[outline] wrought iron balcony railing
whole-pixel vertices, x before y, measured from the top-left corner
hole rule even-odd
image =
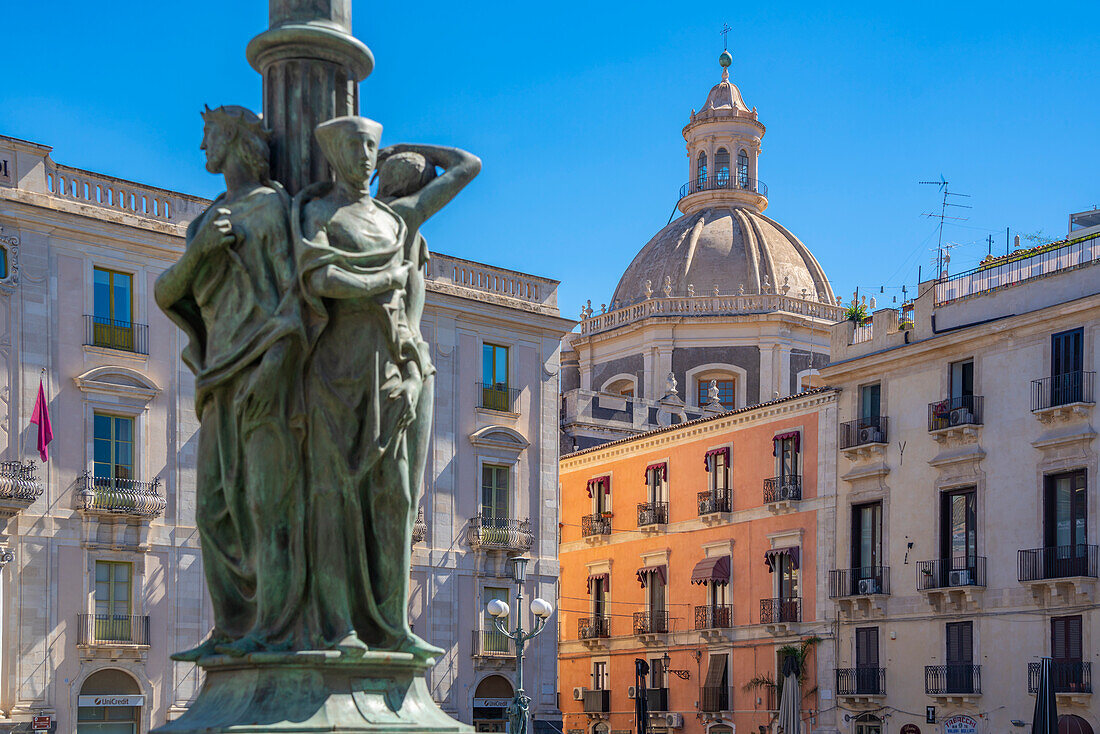
[[[1096,372],[1086,371],[1077,371],[1060,375],[1048,377],[1032,381],[1032,411],[1037,411],[1055,407],[1077,403],[1094,403],[1093,385]]]
[[[732,491],[728,489],[719,489],[717,490],[708,491],[698,493],[698,513],[700,516],[717,513],[732,511]]]
[[[700,710],[708,713],[723,712],[733,710],[730,704],[731,698],[729,687],[721,686],[704,686],[700,688]]]
[[[695,607],[695,630],[732,628],[733,612],[732,605],[706,605]]]
[[[608,616],[585,616],[576,621],[576,639],[595,639],[612,636],[612,619]]]
[[[602,535],[610,535],[612,530],[611,525],[611,518],[598,513],[595,514],[583,516],[581,526],[582,537]]]
[[[1018,558],[1019,582],[1074,577],[1098,578],[1098,546],[1081,544],[1039,548],[1019,551]]]
[[[486,657],[511,658],[515,656],[514,641],[507,636],[495,630],[486,631],[482,630],[473,630],[472,654],[476,657]]]
[[[637,504],[637,518],[639,527],[659,524],[666,524],[668,521],[668,502],[650,502]]]
[[[982,413],[984,400],[982,396],[973,395],[948,398],[928,405],[928,431],[934,431],[969,425],[980,425],[983,421]]]
[[[801,598],[789,598],[762,599],[760,603],[760,624],[795,623],[801,621]]]
[[[946,665],[925,666],[926,695],[977,695],[981,693],[981,666],[972,664],[950,664]]]
[[[1056,693],[1092,693],[1091,670],[1091,661],[1051,661],[1051,675],[1054,689]],[[1041,670],[1041,663],[1031,661],[1028,665],[1028,693],[1033,694],[1037,692],[1039,687]]]
[[[635,635],[663,633],[668,633],[668,613],[665,611],[647,611],[633,613],[633,630]]]
[[[78,644],[84,646],[125,644],[123,645],[149,645],[149,617],[144,615],[79,614],[78,619]]]
[[[606,713],[610,711],[610,690],[585,690],[583,694],[583,711],[586,713]]]
[[[837,694],[843,696],[874,696],[885,695],[885,668],[860,666],[853,668],[836,669],[836,686]]]
[[[802,476],[793,474],[784,476],[765,479],[763,485],[763,495],[765,504],[783,501],[796,501],[802,499]]]
[[[884,416],[869,416],[840,424],[839,448],[843,450],[860,446],[879,443],[886,443],[888,439],[888,419]]]
[[[424,515],[423,508],[419,508],[416,520],[414,521],[412,533],[412,541],[414,544],[425,540],[426,536],[426,523],[424,519]]]
[[[522,551],[529,550],[533,543],[533,535],[531,531],[529,519],[518,520],[507,518],[488,517],[479,514],[470,520],[467,535],[468,544],[473,548],[485,550]]]
[[[519,393],[518,389],[509,387],[505,384],[493,384],[477,383],[479,407],[487,409],[505,412],[516,412],[516,405]]]
[[[916,571],[917,575],[917,590],[922,591],[937,589],[972,586],[984,587],[986,583],[986,557],[978,556],[964,556],[952,558],[918,562]]]
[[[97,317],[90,315],[85,315],[85,336],[84,345],[102,347],[148,355],[148,326],[127,321],[119,321]]]
[[[682,186],[680,190],[680,198],[699,192],[715,190],[738,190],[756,193],[767,197],[767,187],[765,183],[756,179],[734,173],[719,171],[697,177]]]
[[[85,472],[78,480],[78,490],[75,494],[78,509],[88,512],[97,512],[148,517],[159,517],[166,509],[166,499],[158,492],[161,480],[158,476],[152,482],[110,477],[95,477],[89,472]]]
[[[0,465],[0,500],[14,500],[22,502],[32,502],[43,494],[44,488],[37,475],[37,466],[32,460],[25,463],[16,461],[2,461]]]
[[[829,580],[829,597],[836,598],[882,594],[890,594],[890,567],[875,566],[858,568],[834,570],[830,571]]]

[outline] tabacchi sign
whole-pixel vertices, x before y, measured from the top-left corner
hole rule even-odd
[[[80,695],[78,698],[78,706],[101,707],[144,706],[144,695]]]

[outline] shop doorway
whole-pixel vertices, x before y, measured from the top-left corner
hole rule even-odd
[[[513,698],[514,690],[511,683],[504,676],[492,675],[482,680],[475,690],[472,716],[475,732],[507,732],[507,708]]]
[[[129,674],[117,669],[105,669],[95,672],[85,680],[78,696],[77,734],[139,734],[144,698],[137,683]]]

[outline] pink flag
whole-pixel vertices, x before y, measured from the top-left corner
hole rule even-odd
[[[42,462],[48,461],[48,445],[53,439],[53,433],[46,398],[42,381],[40,380],[39,391],[30,422],[38,425],[37,446]]]

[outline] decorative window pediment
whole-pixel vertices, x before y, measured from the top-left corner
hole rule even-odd
[[[123,398],[146,405],[161,391],[160,387],[142,373],[129,368],[114,366],[100,366],[92,369],[74,378],[75,385],[85,394],[118,398]]]
[[[520,433],[514,429],[503,426],[487,426],[476,431],[470,435],[470,441],[475,447],[490,449],[495,449],[514,453],[518,455],[530,445],[529,441]]]

